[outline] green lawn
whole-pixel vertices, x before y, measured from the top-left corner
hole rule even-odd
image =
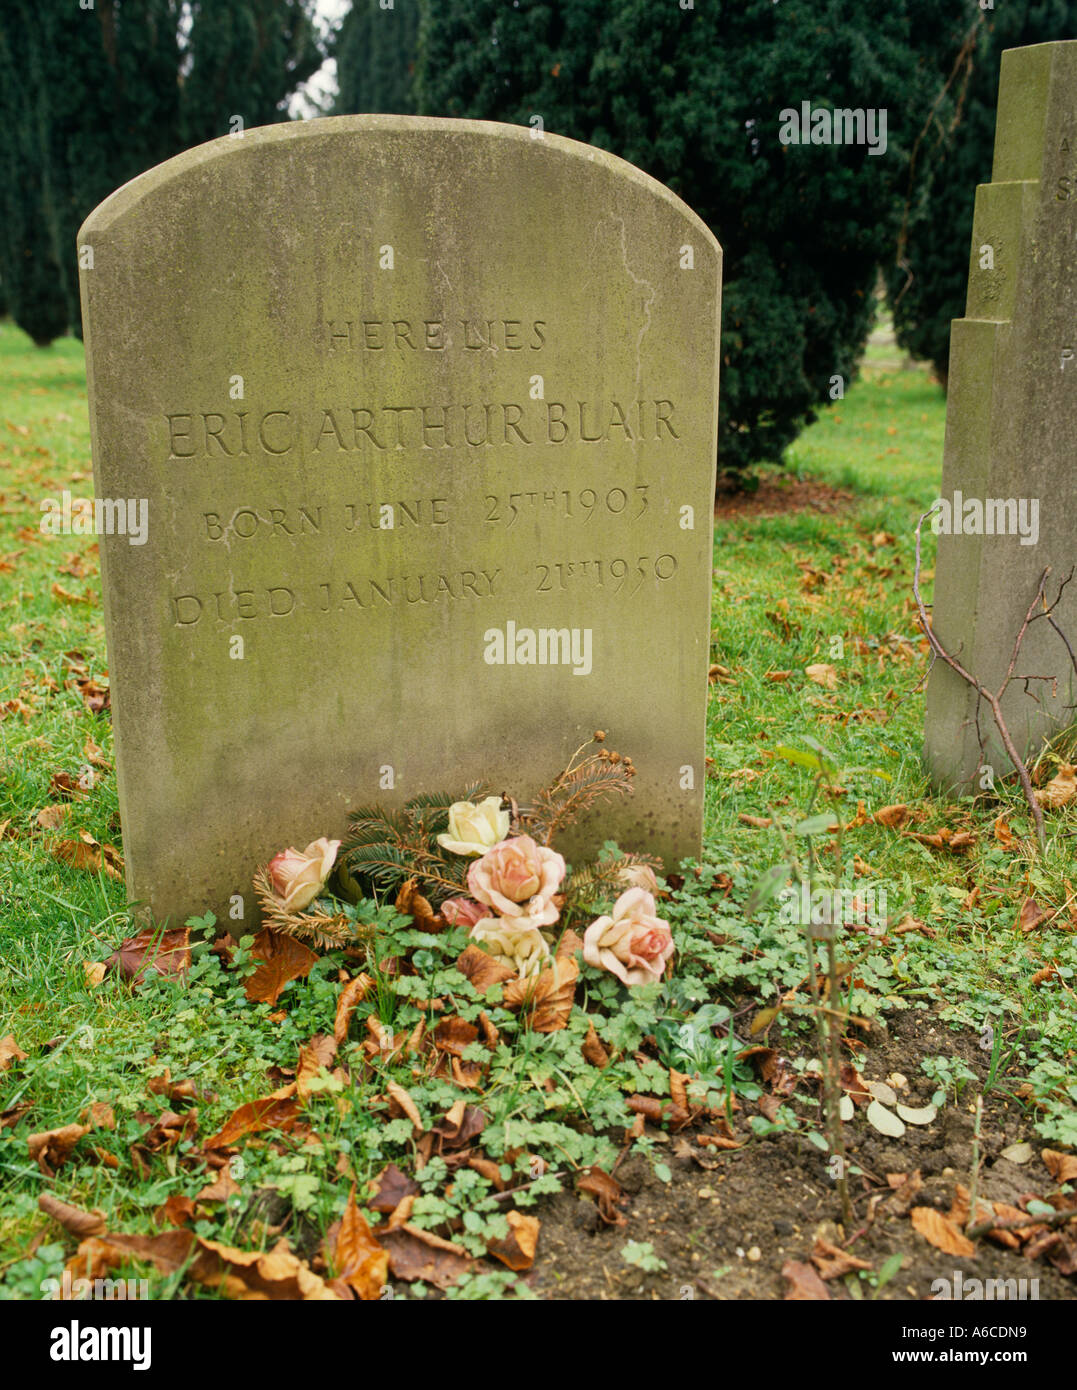
[[[1066,903],[1077,809],[1050,815],[1046,853],[1033,855],[1019,793],[1004,786],[996,799],[947,804],[930,796],[920,762],[924,657],[911,606],[913,526],[938,489],[946,400],[922,370],[904,370],[862,378],[789,450],[789,471],[857,494],[841,508],[725,520],[716,534],[712,661],[726,673],[710,687],[706,867],[668,907],[681,955],[674,990],[642,992],[618,1007],[608,978],[585,986],[603,1042],[620,1059],[596,1074],[578,1058],[587,1014],[557,1034],[527,1034],[504,1009],[492,1010],[502,1036],[482,1097],[490,1152],[518,1176],[537,1153],[564,1172],[616,1156],[626,1091],[669,1092],[665,1068],[637,1051],[662,1018],[685,1018],[702,1002],[773,1005],[805,975],[800,936],[770,909],[749,920],[741,908],[759,873],[782,858],[786,826],[807,808],[813,778],[775,752],[815,738],[848,773],[841,776],[843,819],[903,802],[917,832],[968,828],[978,837],[966,855],[948,854],[869,821],[843,835],[844,882],[868,881],[936,933],[890,936],[859,956],[847,1003],[864,1018],[941,1005],[943,1021],[964,1034],[991,1026],[1015,1048],[1005,1084],[1029,1083],[1021,1094],[1038,1136],[1056,1146],[1077,1144],[1077,1028],[1071,988],[1077,968],[1077,934],[1047,925],[1026,936],[1014,924],[1026,894],[1053,911]],[[186,988],[155,977],[136,991],[112,978],[95,985],[84,967],[102,961],[130,931],[119,879],[65,862],[56,852],[62,842],[121,848],[109,716],[91,709],[107,682],[95,543],[39,535],[40,503],[48,488],[92,489],[82,347],[69,340],[39,352],[10,324],[0,325],[0,1038],[10,1033],[27,1057],[0,1071],[0,1112],[14,1112],[0,1132],[0,1297],[38,1298],[41,1279],[57,1275],[78,1242],[41,1217],[41,1192],[105,1214],[111,1230],[152,1232],[152,1213],[172,1195],[195,1195],[206,1183],[190,1138],[162,1148],[141,1171],[129,1154],[165,1104],[148,1086],[167,1071],[199,1086],[199,1133],[212,1134],[238,1105],[272,1091],[267,1069],[295,1067],[299,1047],[314,1033],[332,1031],[342,958],[328,955],[273,1008],[246,1000],[240,978],[200,945]],[[344,1208],[350,1184],[414,1153],[410,1121],[373,1113],[369,1102],[394,1077],[412,1090],[428,1123],[462,1095],[445,1077],[417,1080],[406,1067],[327,1085],[307,1102],[316,1130],[290,1146],[250,1140],[242,1150],[241,1198],[200,1211],[196,1232],[249,1249],[271,1245],[285,1210],[294,1247],[310,1253]],[[506,1228],[489,1181],[468,1169],[449,1184],[437,1158],[426,1169],[413,1221],[455,1234],[476,1255]],[[88,1134],[51,1178],[29,1157],[29,1134],[75,1123],[93,1101],[111,1105],[116,1125]],[[462,1017],[476,1017],[482,1004],[427,941],[431,992],[447,989]],[[421,999],[385,983],[369,1006],[396,1029],[423,1019]],[[525,1293],[508,1269],[484,1267],[453,1296],[498,1297]],[[810,1045],[808,1018],[789,1008],[771,1036]],[[154,1281],[153,1297],[201,1296],[180,1271]],[[1004,811],[1018,843],[1005,849],[991,828]],[[564,1183],[549,1175],[518,1198],[521,1206]],[[403,950],[417,946],[399,918],[385,932]],[[832,689],[805,676],[814,663],[834,667]],[[358,1055],[362,1009],[338,1061]],[[1056,978],[1033,985],[1034,974],[1054,961]],[[742,823],[741,815],[777,818],[769,828]],[[735,1090],[752,1094],[738,1069]]]

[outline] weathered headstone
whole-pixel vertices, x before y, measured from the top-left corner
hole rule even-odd
[[[1005,677],[1018,633],[1046,565],[1051,599],[1077,557],[1077,43],[1061,41],[1003,53],[992,184],[977,189],[966,317],[952,325],[946,436],[934,602],[934,630],[952,655],[994,692]],[[977,787],[1012,770],[985,703],[977,715],[976,694],[941,660],[933,668],[927,691],[926,755],[934,781],[944,787]],[[1004,718],[1022,758],[1075,720],[1073,666],[1064,644],[1046,621],[1035,621],[1024,642],[1016,673],[1058,678],[1013,683],[1003,705]],[[1077,635],[1077,578],[1055,614],[1072,643]]]
[[[345,830],[350,809],[485,779],[526,799],[599,727],[637,763],[636,796],[597,815],[587,832],[592,848],[608,837],[673,859],[700,850],[717,406],[720,249],[703,223],[669,191],[633,167],[597,149],[516,126],[363,115],[275,126],[215,141],[173,159],[115,192],[79,232],[97,496],[148,499],[148,543],[102,537],[104,594],[128,889],[161,919],[208,907],[225,917],[234,894],[252,916],[251,872],[278,849]]]

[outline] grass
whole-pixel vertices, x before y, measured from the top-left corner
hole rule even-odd
[[[966,855],[946,854],[870,821],[844,835],[843,883],[868,882],[936,932],[889,937],[860,958],[848,1003],[867,1017],[943,1004],[947,1023],[1015,1049],[993,1085],[1020,1092],[1040,1136],[1056,1145],[1077,1144],[1077,1026],[1073,1000],[1077,935],[1049,924],[1026,936],[1014,924],[1026,895],[1054,910],[1067,902],[1077,811],[1052,812],[1046,853],[1033,854],[1028,818],[1014,788],[953,804],[932,797],[921,766],[923,649],[911,609],[912,526],[939,489],[945,398],[923,371],[867,372],[789,450],[788,470],[856,494],[840,508],[723,521],[716,533],[712,661],[728,673],[710,688],[705,866],[667,908],[680,948],[674,985],[624,996],[610,978],[585,978],[584,1003],[606,1007],[549,1036],[526,1033],[503,1008],[491,1012],[502,1033],[482,1096],[490,1152],[518,1184],[536,1153],[561,1171],[613,1160],[629,1090],[668,1092],[665,1064],[636,1057],[644,1037],[711,1004],[773,1006],[804,977],[800,935],[771,909],[748,921],[740,907],[761,871],[784,857],[788,824],[807,808],[812,778],[776,752],[816,738],[849,773],[841,777],[846,822],[862,799],[869,812],[899,802],[911,808],[913,830],[970,829],[978,836]],[[105,1213],[111,1230],[152,1231],[152,1214],[171,1194],[194,1194],[206,1180],[187,1161],[197,1147],[184,1140],[138,1172],[128,1153],[163,1107],[147,1085],[166,1071],[200,1087],[199,1128],[208,1135],[240,1104],[267,1093],[266,1069],[294,1067],[301,1043],[332,1027],[340,956],[325,957],[306,980],[289,985],[278,1011],[245,999],[241,969],[228,974],[202,943],[186,989],[156,977],[134,990],[111,979],[94,987],[83,965],[102,961],[130,931],[120,881],[58,859],[57,844],[86,832],[96,844],[120,846],[109,717],[89,707],[107,675],[93,538],[45,538],[37,531],[42,497],[66,488],[87,496],[92,486],[81,345],[69,340],[39,352],[12,325],[0,323],[0,1002],[0,1037],[11,1032],[29,1058],[0,1073],[0,1112],[28,1103],[27,1115],[0,1131],[0,1297],[38,1298],[41,1279],[56,1276],[76,1244],[39,1215],[40,1192]],[[252,1249],[271,1244],[281,1223],[308,1254],[343,1210],[350,1184],[414,1153],[410,1121],[388,1118],[370,1103],[391,1075],[412,1088],[428,1125],[462,1094],[449,1082],[387,1067],[366,1081],[325,1083],[309,1103],[316,1133],[290,1145],[251,1140],[242,1148],[241,1197],[198,1216],[199,1234]],[[396,917],[385,925],[386,950],[410,951],[421,972],[410,992],[387,985],[369,1005],[400,1030],[425,1017],[422,998],[444,993],[462,1018],[476,1018],[483,1006],[438,944]],[[413,1220],[453,1232],[477,1253],[505,1228],[488,1180],[466,1169],[449,1186],[441,1159],[426,1166]],[[118,1165],[96,1160],[84,1145],[48,1180],[28,1156],[28,1134],[75,1122],[94,1101],[112,1105],[117,1124],[88,1138]],[[747,1095],[744,1069],[706,1026],[701,1068],[717,1090],[722,1076]],[[491,1298],[526,1294],[508,1270],[485,1271],[459,1287],[456,1297]],[[598,1074],[578,1054],[589,1016],[617,1061]],[[178,1273],[153,1280],[153,1298],[204,1296]],[[774,1025],[790,1042],[809,1037],[807,1017],[787,1009]],[[805,675],[816,662],[834,667],[832,690]],[[562,1184],[550,1175],[519,1197],[519,1206]],[[992,829],[1003,814],[1017,839],[1006,849]],[[40,811],[65,806],[55,829],[39,824]],[[358,1016],[342,1060],[357,1057]],[[749,827],[740,816],[774,817],[771,827]],[[733,885],[728,899],[711,890],[721,874]],[[1053,962],[1058,974],[1037,985],[1033,976]]]

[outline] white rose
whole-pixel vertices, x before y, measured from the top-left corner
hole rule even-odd
[[[501,797],[489,796],[479,803],[456,802],[449,808],[449,830],[437,836],[439,845],[453,854],[470,857],[483,855],[489,848],[507,837],[510,824],[510,812],[501,810]]]
[[[538,930],[531,928],[520,930],[517,919],[485,918],[472,928],[469,936],[483,951],[502,962],[523,978],[539,974],[549,957],[549,946]]]

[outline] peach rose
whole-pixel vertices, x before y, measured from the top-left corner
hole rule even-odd
[[[456,897],[445,900],[441,905],[440,913],[446,922],[453,926],[473,927],[478,922],[492,916],[488,907],[463,897]]]
[[[531,928],[518,929],[514,919],[490,917],[481,921],[472,928],[469,936],[483,951],[502,962],[522,978],[538,974],[549,957],[549,947],[539,930]]]
[[[589,926],[584,937],[583,957],[587,963],[608,970],[629,986],[653,982],[661,979],[666,963],[675,950],[668,922],[657,917],[654,896],[643,888],[631,888],[617,899],[611,916],[600,917]]]
[[[481,856],[492,846],[507,837],[510,824],[510,812],[501,810],[501,797],[491,795],[479,803],[463,802],[453,803],[449,809],[449,830],[437,836],[439,845],[450,852],[462,856]]]
[[[286,911],[299,912],[306,908],[321,892],[333,867],[341,842],[322,837],[308,845],[303,852],[290,848],[277,854],[268,865],[268,873],[272,888]]]
[[[521,835],[495,845],[468,868],[468,885],[474,898],[492,908],[500,917],[513,920],[518,930],[533,929],[554,924],[560,912],[553,899],[566,873],[565,861],[560,854],[536,843],[531,836]]]

